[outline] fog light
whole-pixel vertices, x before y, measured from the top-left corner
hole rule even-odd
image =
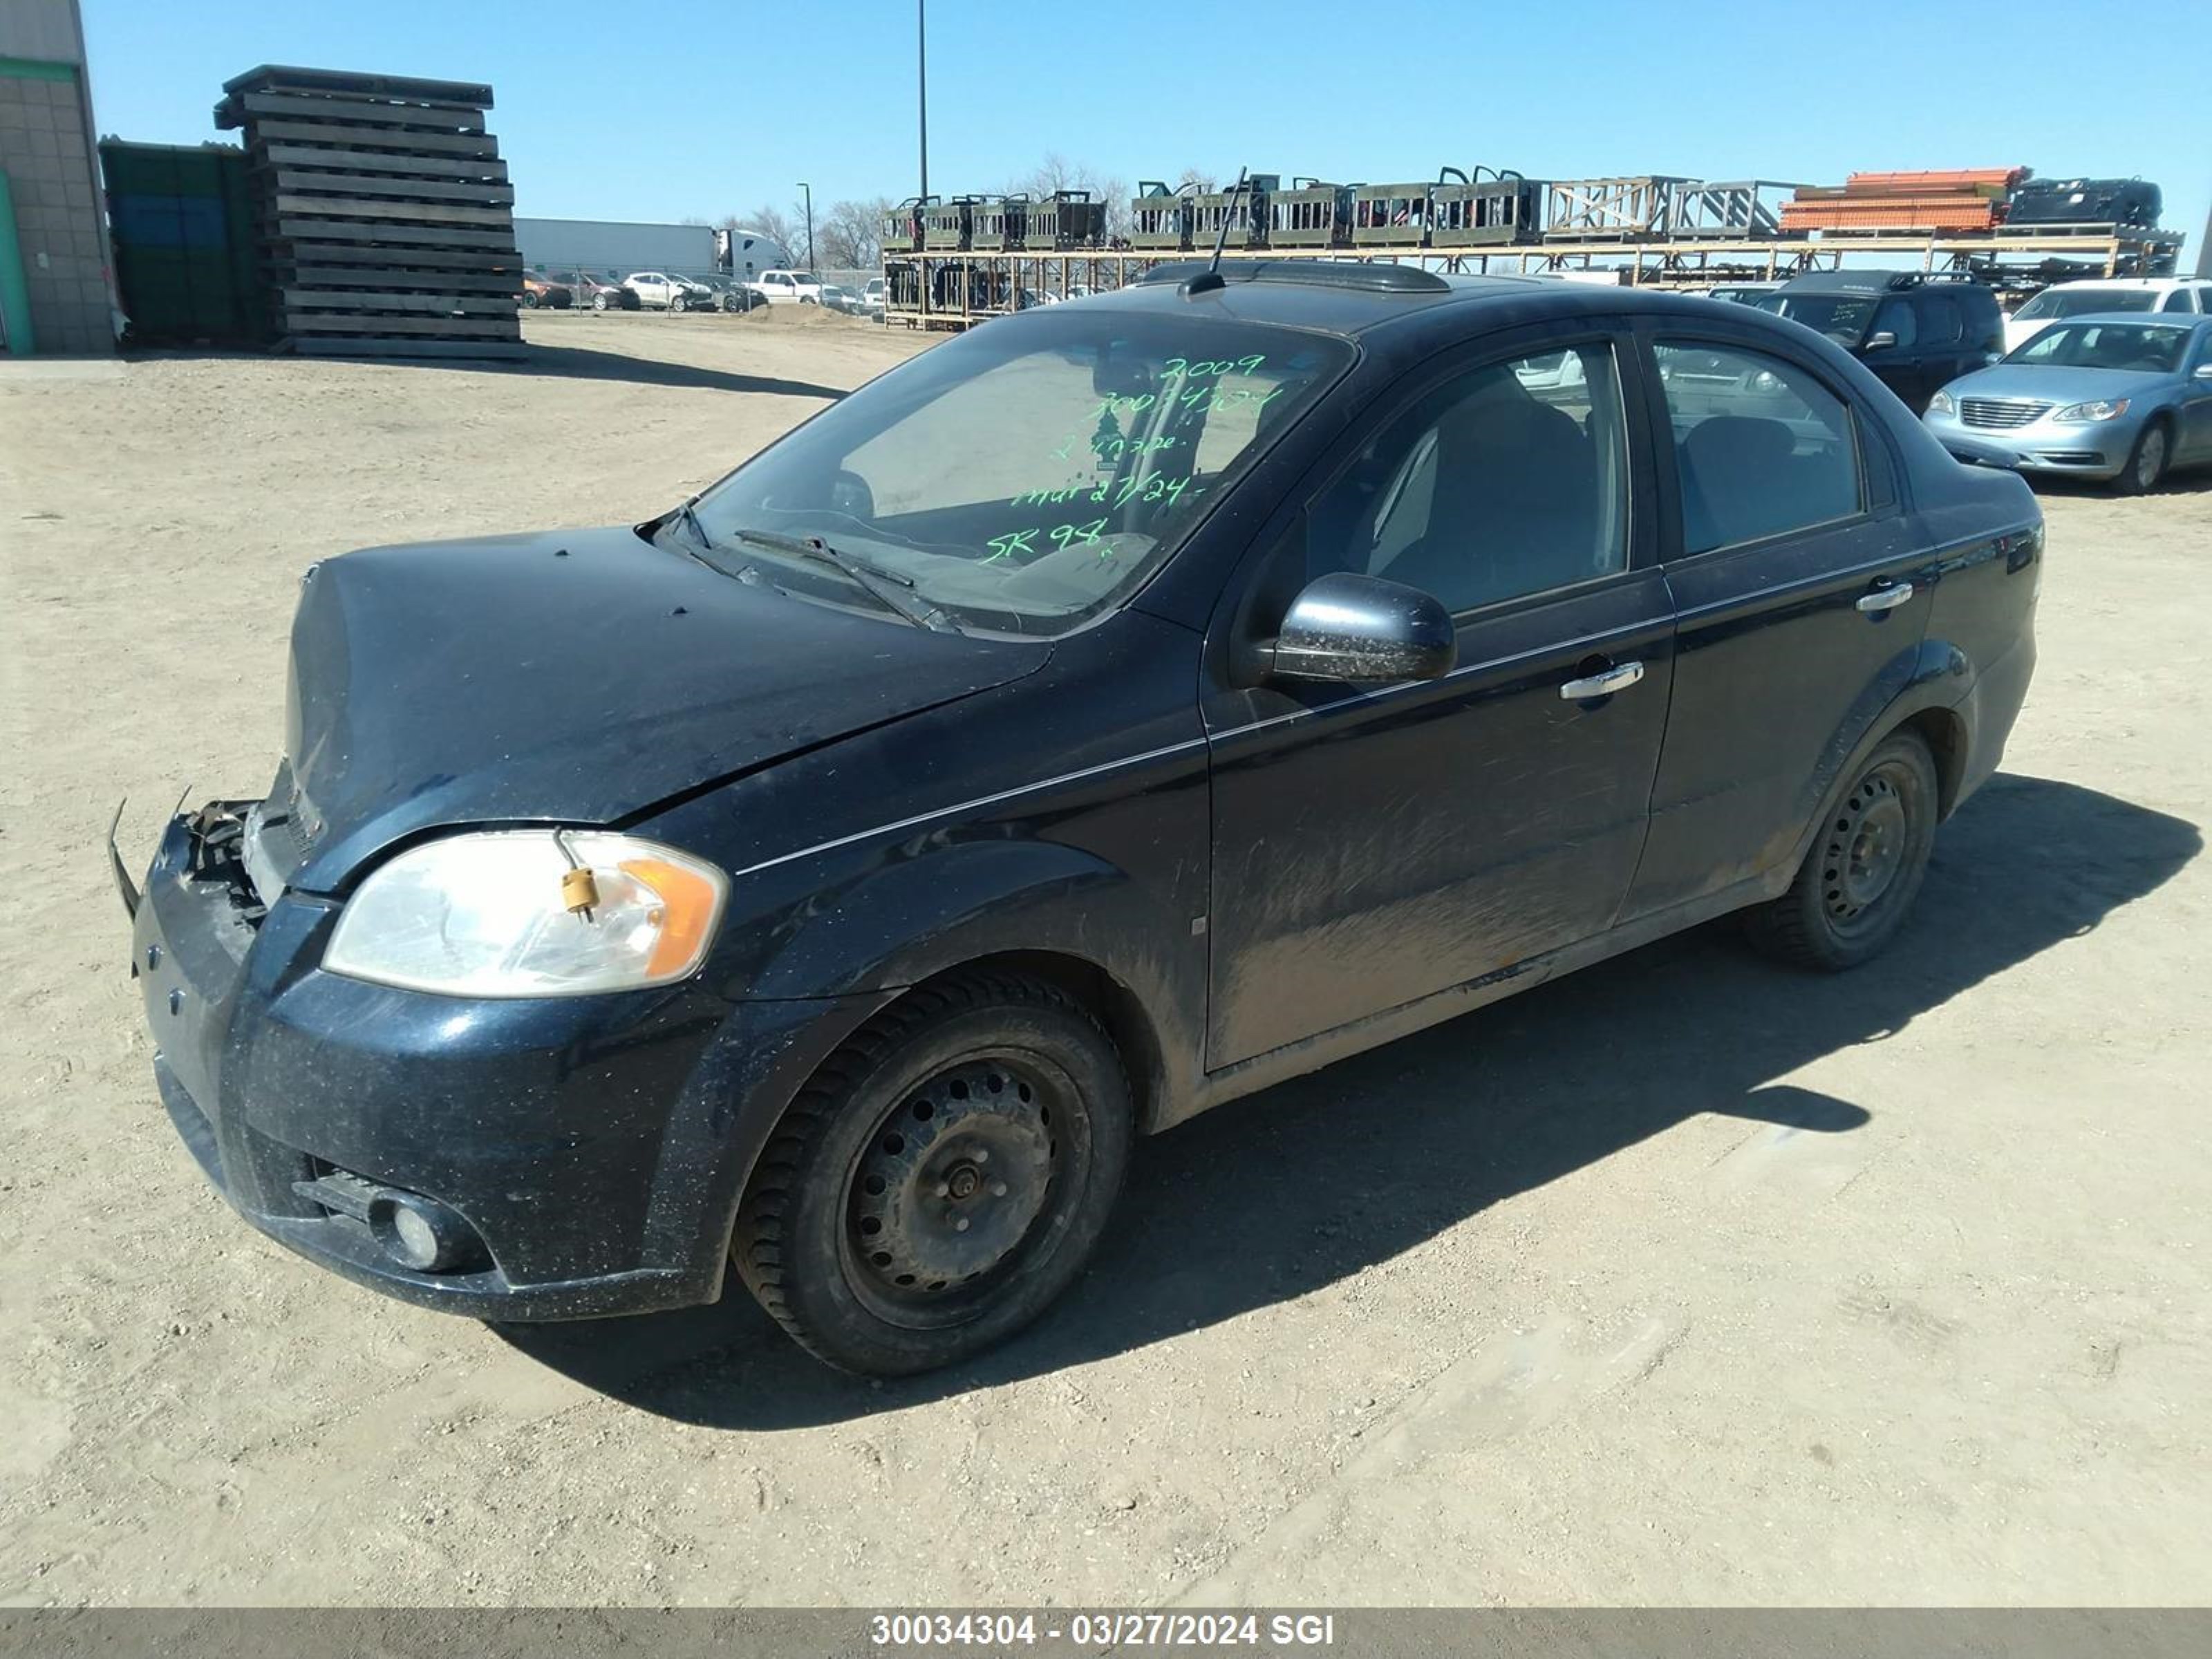
[[[368,1223],[374,1237],[386,1256],[399,1265],[416,1272],[441,1272],[473,1262],[480,1255],[481,1244],[466,1222],[448,1207],[416,1194],[384,1191],[369,1205]]]

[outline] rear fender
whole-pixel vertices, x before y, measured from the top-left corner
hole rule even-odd
[[[1903,653],[1852,706],[1800,793],[1796,842],[1771,868],[1765,884],[1771,896],[1787,890],[1842,793],[1877,747],[1900,726],[1932,719],[1942,721],[1948,740],[1933,744],[1948,810],[1959,786],[1959,769],[1972,746],[1972,732],[1964,728],[1960,710],[1971,690],[1971,665],[1954,643],[1924,639],[1913,651]]]

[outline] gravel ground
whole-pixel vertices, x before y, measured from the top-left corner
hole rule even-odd
[[[1719,928],[1673,940],[1214,1114],[1139,1150],[1126,1208],[1094,1272],[1054,1316],[979,1367],[878,1388],[818,1370],[745,1302],[617,1324],[501,1330],[398,1306],[314,1269],[245,1229],[208,1190],[159,1109],[100,836],[118,797],[135,860],[176,794],[252,793],[270,775],[280,736],[283,643],[301,568],[356,544],[642,517],[921,343],[836,320],[532,315],[531,372],[178,356],[112,367],[0,364],[0,733],[7,886],[25,905],[1,939],[0,1601],[16,1603],[2203,1603],[2212,1591],[2212,1160],[2206,1157],[2208,878],[2199,828],[2212,801],[2203,632],[2212,616],[2212,489],[2200,477],[2141,501],[2052,493],[2040,673],[2002,776],[1944,832],[1916,922],[1882,966],[1832,981],[1762,966]]]

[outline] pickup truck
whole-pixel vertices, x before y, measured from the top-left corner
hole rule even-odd
[[[769,268],[748,286],[772,304],[801,303],[817,304],[822,303],[823,285],[818,275],[813,271]]]

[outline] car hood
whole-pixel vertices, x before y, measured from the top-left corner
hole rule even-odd
[[[2141,396],[2173,377],[2169,374],[2085,368],[2050,368],[2001,364],[1963,376],[1945,388],[1953,397],[2033,400],[2058,405],[2089,400]]]
[[[611,823],[805,750],[1002,684],[1043,665],[1048,644],[960,637],[785,597],[716,572],[620,527],[370,549],[328,560],[308,572],[293,629],[286,725],[286,763],[267,815],[286,830],[267,837],[277,878],[307,891],[333,891],[380,851],[428,829],[493,823]]]

